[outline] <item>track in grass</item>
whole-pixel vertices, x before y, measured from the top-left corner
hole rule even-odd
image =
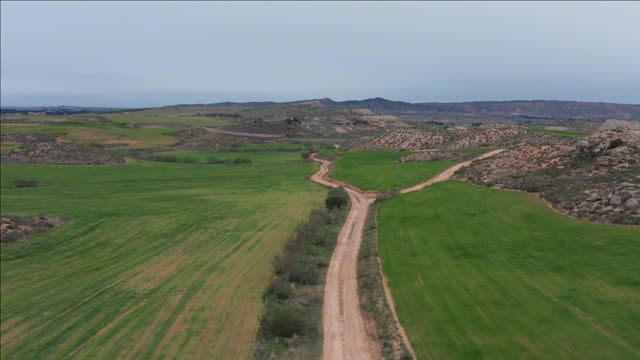
[[[329,174],[333,178],[354,185],[364,190],[374,190],[381,191],[402,189],[429,179],[454,164],[454,162],[448,161],[415,162],[407,163],[396,163],[395,160],[411,153],[410,152],[400,151],[323,151],[323,153],[337,155],[341,159],[334,162],[334,170]]]
[[[533,195],[475,187],[458,181],[447,181],[385,202],[378,211],[379,252],[400,319],[419,358],[620,358],[631,359],[640,357],[640,260],[640,229],[588,223],[557,214]]]
[[[313,207],[321,206],[325,191],[305,179],[317,166],[298,160],[299,154],[291,152],[289,161],[282,161],[280,153],[250,165],[207,165],[148,163],[118,166],[2,165],[2,214],[28,214],[45,213],[65,216],[69,219],[59,228],[24,241],[1,245],[1,349],[3,359],[61,358],[73,355],[82,358],[239,358],[249,356],[257,325],[262,293],[271,276],[271,261],[293,228]],[[31,178],[39,180],[39,188],[14,189],[11,182],[17,178]]]

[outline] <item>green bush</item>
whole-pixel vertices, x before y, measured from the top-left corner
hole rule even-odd
[[[286,278],[281,276],[276,279],[272,281],[267,290],[267,295],[271,297],[275,297],[275,298],[284,300],[285,299],[289,299],[292,295],[291,287],[289,282]]]
[[[177,157],[172,155],[157,155],[153,157],[154,162],[155,161],[166,162],[175,162],[177,161]]]
[[[319,277],[319,273],[317,268],[315,264],[309,260],[305,259],[296,259],[291,263],[288,274],[289,279],[293,282],[305,285],[313,285],[318,283]]]
[[[210,157],[208,158],[207,158],[206,162],[210,164],[224,164],[225,162],[225,160],[216,158],[217,157]]]
[[[36,187],[37,185],[37,181],[33,180],[18,179],[14,181],[14,186],[17,188],[21,188]]]
[[[294,334],[300,336],[305,334],[310,327],[306,323],[303,310],[292,306],[280,305],[275,305],[265,316],[262,320],[262,327],[266,333],[274,337],[292,337]]]
[[[335,208],[340,208],[348,204],[348,195],[345,190],[341,187],[337,188],[330,188],[328,196],[325,201],[325,205],[327,209],[331,210]]]
[[[249,164],[253,162],[250,159],[246,158],[237,158],[232,161],[233,164]]]
[[[614,149],[623,145],[624,145],[624,143],[622,139],[618,138],[611,141],[610,142],[608,148],[609,150]]]
[[[302,159],[304,160],[308,160],[311,156],[312,152],[311,150],[308,150],[301,153],[301,155]]]
[[[178,159],[179,162],[188,163],[195,163],[196,161],[196,159],[192,157],[183,157]]]

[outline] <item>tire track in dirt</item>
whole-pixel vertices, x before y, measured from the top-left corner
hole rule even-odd
[[[339,235],[335,249],[330,262],[325,286],[322,321],[324,337],[322,358],[327,360],[356,359],[381,359],[380,347],[375,340],[368,337],[360,309],[357,281],[357,267],[359,251],[369,207],[377,198],[380,193],[369,191],[365,192],[353,185],[326,177],[332,166],[331,161],[320,159],[312,153],[311,159],[321,163],[320,169],[310,177],[312,181],[326,187],[344,187],[351,201],[351,208]],[[474,161],[490,157],[506,150],[498,149],[483,154],[471,160],[454,165],[429,180],[402,190],[398,194],[403,194],[419,190],[435,183],[447,180],[458,170],[469,165]],[[415,360],[415,354],[404,330],[399,321],[389,287],[381,269],[385,295],[403,341]]]

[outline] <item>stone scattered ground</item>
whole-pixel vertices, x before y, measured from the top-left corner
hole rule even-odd
[[[202,128],[193,128],[188,128],[181,131],[177,134],[180,140],[179,147],[207,150],[219,150],[232,148],[240,146],[251,141],[248,137],[236,136],[220,133],[212,132]]]
[[[565,140],[561,137],[533,131],[524,126],[501,124],[489,124],[476,127],[459,127],[447,128],[435,127],[420,129],[402,129],[394,130],[378,136],[367,136],[356,139],[346,144],[345,148],[355,150],[409,150],[414,151],[434,149],[453,149],[489,146],[508,146],[523,143],[550,144]]]
[[[118,154],[109,151],[102,147],[76,143],[58,142],[56,135],[50,134],[3,134],[0,139],[2,143],[16,143],[21,144],[20,147],[2,156],[1,163],[40,163],[63,164],[117,164],[126,162],[124,157]]]
[[[29,143],[23,143],[21,147],[10,152],[2,160],[6,163],[37,163],[60,164],[78,164],[93,165],[116,164],[125,163],[124,157],[118,154],[109,151],[102,147],[73,143],[41,142],[31,142]]]
[[[479,154],[472,152],[456,152],[452,151],[432,150],[428,150],[426,151],[422,151],[416,152],[398,159],[396,161],[401,163],[408,162],[421,162],[436,161],[449,160],[458,162],[472,159]]]
[[[42,215],[38,216],[4,216],[0,218],[0,242],[5,243],[12,242],[31,236],[40,232],[52,229],[59,225],[64,219],[60,217]]]
[[[621,126],[616,127],[605,126],[588,137],[569,143],[546,145],[527,145],[515,147],[492,158],[477,162],[463,171],[459,177],[479,185],[520,190],[537,193],[552,204],[556,209],[575,217],[601,222],[640,225],[640,128]]]

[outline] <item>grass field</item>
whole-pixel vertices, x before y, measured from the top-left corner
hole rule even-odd
[[[454,164],[450,161],[417,162],[409,163],[396,163],[392,161],[408,154],[410,152],[397,151],[323,151],[323,153],[337,155],[341,159],[334,162],[334,169],[329,175],[334,178],[357,186],[365,190],[395,190],[405,188],[429,179]]]
[[[379,208],[379,252],[399,316],[419,359],[495,359],[534,358],[557,359],[567,358],[640,359],[640,229],[585,223],[556,213],[533,195],[475,187],[458,181],[446,181],[417,192],[400,196],[386,202]]]
[[[89,143],[107,144],[118,143],[128,143],[128,148],[148,148],[168,146],[172,145],[178,142],[177,138],[171,135],[180,129],[176,128],[138,128],[130,127],[125,123],[89,123],[55,122],[47,124],[0,124],[0,130],[3,134],[22,133],[36,133],[65,134],[62,138],[67,141],[71,141],[88,144]]]
[[[220,160],[229,159],[238,159],[236,158],[249,159],[253,163],[262,164],[260,163],[287,162],[298,162],[303,159],[300,154],[296,152],[269,152],[247,151],[210,151],[188,150],[177,150],[173,151],[154,152],[154,156],[174,156],[178,159],[190,158],[198,162],[205,163],[209,158],[213,157]]]
[[[262,308],[262,294],[271,277],[271,262],[296,224],[304,219],[312,208],[321,206],[326,191],[305,179],[318,165],[300,161],[297,152],[285,160],[280,153],[248,165],[206,165],[145,162],[114,166],[1,165],[1,214],[49,214],[66,216],[65,223],[53,231],[1,247],[1,301],[0,349],[3,359],[33,359],[74,357],[91,359],[198,358],[236,359],[249,356]],[[38,180],[38,188],[14,189],[12,181],[19,178]]]

